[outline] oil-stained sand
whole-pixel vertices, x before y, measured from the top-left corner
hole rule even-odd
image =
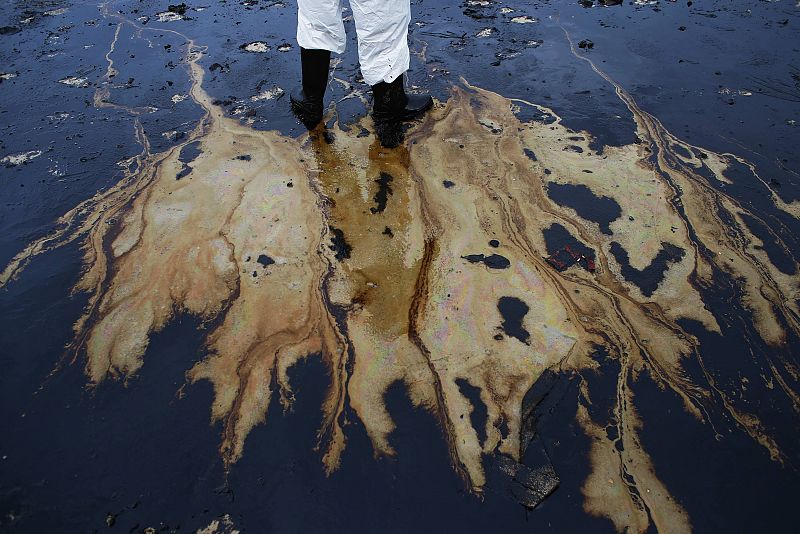
[[[130,161],[124,180],[64,215],[57,232],[32,244],[9,263],[0,281],[8,284],[35,255],[76,240],[83,242],[85,270],[75,289],[90,295],[86,313],[76,321],[72,358],[85,358],[89,383],[133,376],[141,366],[151,337],[180,313],[194,314],[210,325],[205,358],[189,371],[189,381],[208,380],[214,385],[213,420],[222,422],[220,452],[229,467],[245,454],[247,433],[265,420],[274,389],[288,409],[294,396],[287,372],[300,358],[321,356],[331,371],[318,443],[325,470],[335,471],[347,442],[348,413],[362,422],[378,454],[394,455],[390,434],[395,426],[383,401],[386,390],[399,380],[405,384],[413,403],[434,413],[444,432],[453,467],[476,494],[485,489],[484,455],[503,454],[519,460],[522,399],[546,369],[591,374],[599,365],[590,357],[600,345],[619,363],[615,402],[608,422],[590,417],[592,390],[584,384],[576,419],[591,439],[592,471],[582,487],[586,511],[611,519],[618,530],[645,531],[651,522],[661,531],[688,531],[692,520],[661,482],[638,436],[642,425],[631,386],[643,372],[682,397],[686,410],[710,425],[710,411],[723,409],[779,463],[785,460],[781,444],[708,373],[699,382],[683,370],[690,358],[703,369],[703,348],[682,326],[686,318],[719,333],[719,320],[705,304],[704,295],[718,284],[733,284],[737,293],[733,305],[752,317],[754,343],[765,342],[778,354],[788,353],[787,339],[797,334],[797,277],[775,268],[744,220],[762,220],[714,185],[727,182],[726,167],[744,160],[691,146],[670,134],[620,87],[614,87],[634,118],[639,143],[594,151],[591,133],[569,131],[551,109],[462,84],[410,133],[405,147],[385,151],[357,128],[334,127],[330,136],[317,131],[297,139],[251,129],[225,116],[203,89],[202,48],[189,41],[185,55],[192,80],[191,97],[205,112],[205,117],[183,143],[166,152],[152,154],[142,128],[137,129],[144,152]],[[556,223],[596,253],[597,270],[591,272],[576,265],[560,273],[548,262],[544,232]],[[585,219],[576,210],[553,202],[548,186],[576,185],[617,203],[622,215],[609,223]],[[787,358],[768,361],[775,387],[797,407],[797,371]],[[679,250],[657,273],[656,289],[644,291],[625,275],[627,269],[645,272],[664,250]],[[476,408],[461,391],[464,382],[477,389],[487,412],[485,429],[474,429],[470,415]],[[475,254],[499,254],[510,263],[504,270],[464,258]],[[526,106],[557,118],[554,122],[519,122],[518,112]],[[113,92],[99,89],[94,105],[113,106]],[[501,308],[508,302],[522,302],[522,312],[509,319]],[[181,161],[182,148],[193,143],[199,153],[189,164]],[[776,206],[796,218],[798,207],[775,198]],[[627,266],[614,251],[627,251]],[[108,79],[116,71],[109,58]]]

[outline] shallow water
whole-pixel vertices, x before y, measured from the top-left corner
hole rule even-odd
[[[189,5],[182,15],[157,2],[25,2],[2,7],[2,144],[0,242],[2,404],[0,526],[14,532],[117,530],[288,532],[463,529],[526,531],[747,531],[789,527],[785,511],[798,491],[796,430],[798,421],[798,160],[794,141],[798,110],[798,8],[790,2],[635,3],[606,7],[578,3],[414,2],[410,83],[432,90],[438,105],[407,132],[405,146],[383,150],[370,132],[368,88],[359,80],[354,41],[333,70],[326,127],[307,135],[289,113],[286,94],[298,77],[294,5],[262,1]]]

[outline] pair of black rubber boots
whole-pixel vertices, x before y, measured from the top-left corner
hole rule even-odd
[[[373,109],[372,114],[377,136],[384,147],[392,148],[398,146],[403,140],[402,122],[419,116],[432,107],[433,102],[430,95],[405,94],[402,75],[390,83],[384,82],[372,86],[373,98]],[[293,112],[309,131],[316,127],[322,119],[324,109],[323,100],[328,81],[330,51],[301,48],[302,85],[290,93]]]

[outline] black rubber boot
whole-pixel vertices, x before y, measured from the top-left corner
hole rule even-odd
[[[302,86],[294,89],[290,94],[292,109],[297,118],[311,131],[322,119],[324,109],[323,101],[328,79],[331,52],[327,50],[306,49],[301,47]]]
[[[382,82],[372,86],[373,98],[373,110],[372,114],[377,134],[383,146],[389,148],[397,147],[403,140],[403,133],[402,122],[419,116],[431,108],[433,104],[432,98],[428,95],[406,94],[403,82],[403,76],[399,76],[392,83]]]

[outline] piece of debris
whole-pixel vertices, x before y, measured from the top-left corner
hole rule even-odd
[[[495,458],[495,464],[498,470],[510,479],[508,489],[515,500],[528,509],[533,509],[552,493],[559,486],[560,481],[552,465],[546,464],[532,468],[516,461],[510,457],[499,453]]]
[[[573,265],[578,264],[589,272],[595,272],[596,266],[594,256],[590,257],[586,254],[581,253],[575,250],[570,245],[566,245],[546,258],[546,261],[560,272],[563,272]]]
[[[585,39],[583,40],[582,40],[578,43],[578,47],[581,49],[593,49],[594,45],[594,44],[591,40]]]

